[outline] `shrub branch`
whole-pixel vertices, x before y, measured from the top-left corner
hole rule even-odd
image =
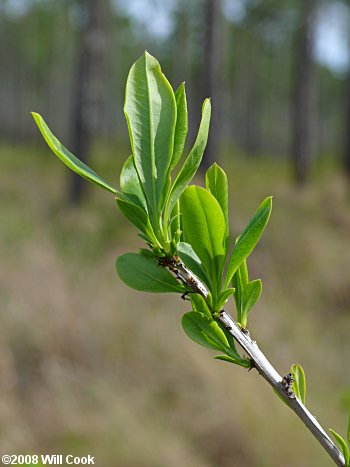
[[[218,315],[213,317],[226,328],[247,354],[252,364],[252,368],[255,368],[258,372],[272,387],[302,421],[338,466],[345,467],[345,460],[343,455],[324,430],[317,420],[309,411],[305,406],[295,395],[288,380],[288,376],[282,377],[271,364],[247,331],[240,328],[232,317],[223,309]],[[208,294],[207,288],[198,279],[185,265],[179,257],[175,257],[166,266],[175,276],[180,281],[190,289],[193,293],[197,293],[206,298]]]

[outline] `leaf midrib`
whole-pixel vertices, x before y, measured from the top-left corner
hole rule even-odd
[[[178,291],[178,289],[177,287],[181,285],[179,284],[180,285],[175,284],[173,285],[168,282],[166,282],[147,272],[143,272],[143,275],[149,278],[154,281],[166,286],[173,289],[173,290]]]
[[[157,207],[157,203],[156,182],[156,177],[155,154],[154,150],[153,131],[153,121],[151,109],[150,98],[150,94],[148,74],[148,64],[147,55],[145,55],[145,71],[147,90],[147,96],[149,116],[150,145],[151,165],[152,192],[153,214],[156,217]]]
[[[205,242],[210,246],[210,250],[209,252],[210,258],[214,258],[214,251],[211,239],[211,236],[209,235],[208,222],[205,212],[203,208],[203,204],[201,199],[196,189],[196,196],[199,202],[201,211],[201,217],[205,219],[205,223],[206,227],[205,231],[206,239],[209,241]]]

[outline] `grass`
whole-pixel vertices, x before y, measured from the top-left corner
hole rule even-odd
[[[66,207],[67,170],[42,146],[32,148],[1,146],[0,151],[0,238],[1,246],[0,293],[1,312],[0,345],[1,390],[0,409],[1,451],[9,453],[71,453],[77,455],[96,455],[97,465],[114,467],[207,467],[328,466],[331,462],[300,423],[277,398],[257,374],[211,359],[211,353],[188,340],[181,330],[180,319],[189,306],[174,295],[155,296],[131,291],[120,282],[114,271],[115,257],[123,252],[135,250],[142,245],[135,232],[120,215],[111,196],[91,186],[81,207],[75,209]],[[345,181],[336,168],[324,166],[315,172],[312,183],[303,189],[296,189],[290,182],[285,164],[274,160],[244,160],[231,156],[223,164],[228,174],[231,192],[232,230],[239,233],[262,199],[269,194],[274,195],[274,207],[270,224],[259,247],[250,260],[251,277],[263,277],[263,298],[251,316],[251,331],[280,373],[288,373],[291,363],[300,363],[305,369],[308,383],[307,404],[323,424],[345,434],[346,412],[341,406],[350,385],[350,375],[346,369],[350,356],[349,336],[350,314],[350,251],[349,246],[350,212]],[[121,162],[128,153],[113,146],[102,146],[95,152],[102,155],[93,161],[94,168],[111,182],[116,179]]]

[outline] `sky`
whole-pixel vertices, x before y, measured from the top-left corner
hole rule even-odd
[[[349,36],[348,32],[350,23],[350,14],[349,9],[342,2],[338,1],[331,4],[326,4],[319,10],[317,25],[315,35],[315,58],[321,63],[327,66],[336,72],[344,72],[348,69],[350,60],[349,59]]]

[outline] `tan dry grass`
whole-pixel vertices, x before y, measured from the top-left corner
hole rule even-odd
[[[1,168],[1,256],[0,279],[1,322],[0,343],[1,395],[0,410],[1,430],[0,447],[3,452],[67,452],[96,455],[99,467],[202,467],[329,466],[329,460],[299,422],[278,400],[258,375],[211,359],[210,352],[189,341],[180,329],[180,317],[189,307],[177,297],[141,294],[127,289],[113,271],[117,254],[142,246],[134,232],[119,215],[107,194],[91,190],[83,206],[76,210],[65,210],[62,192],[66,173],[52,160],[43,159],[41,154],[6,149]],[[349,332],[350,249],[349,244],[350,213],[341,176],[334,171],[319,175],[311,187],[299,192],[289,185],[283,167],[260,162],[252,166],[235,161],[227,165],[233,192],[234,231],[241,229],[265,194],[275,194],[274,212],[268,231],[250,263],[253,276],[264,279],[264,297],[252,316],[252,330],[271,360],[281,372],[287,372],[291,363],[298,362],[304,366],[308,377],[308,403],[324,424],[345,431],[345,412],[340,410],[339,394],[350,382],[348,372],[344,371],[350,357]]]

